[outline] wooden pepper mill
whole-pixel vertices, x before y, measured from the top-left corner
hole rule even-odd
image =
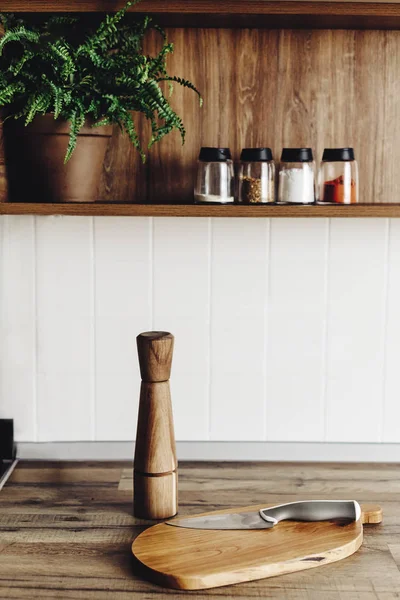
[[[156,331],[141,333],[137,338],[137,345],[142,382],[140,396],[134,464],[134,516],[145,519],[167,519],[177,514],[177,462],[169,381],[172,361],[174,338],[170,333]]]

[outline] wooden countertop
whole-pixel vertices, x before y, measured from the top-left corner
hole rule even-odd
[[[132,572],[130,549],[131,541],[146,525],[131,516],[132,494],[132,473],[130,463],[49,463],[21,462],[0,494],[0,598],[14,599],[123,600],[175,600],[182,598],[182,592],[166,590],[140,579]],[[384,508],[384,524],[376,527],[366,527],[363,547],[356,554],[341,562],[302,572],[198,593],[189,593],[192,599],[248,598],[283,600],[371,600],[389,600],[400,595],[400,503],[399,464],[385,464],[234,463],[181,463],[180,468],[180,514],[194,514],[209,509],[312,498],[356,499],[361,502],[377,502]]]

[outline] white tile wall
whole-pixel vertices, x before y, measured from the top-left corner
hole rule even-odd
[[[210,220],[187,218],[177,219],[162,218],[154,220],[153,251],[153,329],[171,331],[175,337],[173,372],[171,391],[174,403],[174,425],[177,438],[186,440],[209,439],[209,381],[210,309],[209,254]]]
[[[400,370],[399,366],[400,352],[400,220],[392,220],[389,222],[388,241],[387,282],[387,292],[385,300],[385,313],[386,319],[384,325],[385,345],[384,349],[383,402],[379,408],[381,409],[380,416],[382,423],[382,442],[397,442],[400,438]]]
[[[0,278],[0,417],[15,416],[16,437],[22,440],[37,440],[37,421],[36,369],[37,357],[35,273],[35,222],[33,217],[3,216],[0,221],[1,249]]]
[[[381,219],[243,219],[105,218],[3,216],[0,220],[0,417],[14,417],[18,441],[121,441],[134,439],[140,380],[134,339],[141,330],[168,329],[177,336],[171,384],[177,439],[185,441],[312,442],[375,442],[400,443],[400,310],[400,221]]]
[[[93,289],[94,307],[94,379],[95,399],[92,417],[93,439],[110,440],[123,440],[132,439],[135,434],[135,421],[137,416],[140,380],[135,343],[136,336],[140,331],[152,328],[152,275],[150,266],[152,253],[151,240],[152,224],[150,219],[127,219],[122,217],[107,219],[95,217],[94,221],[93,252],[92,266],[94,271]]]
[[[93,357],[93,312],[92,219],[65,217],[67,218],[36,219],[36,297],[37,359],[37,431],[38,441],[92,439]]]
[[[267,393],[266,397],[267,415],[267,439],[275,441],[320,441],[324,439],[324,406],[326,306],[327,302],[326,271],[329,221],[306,219],[272,219],[271,227],[269,291],[267,305],[268,310],[267,349]]]
[[[215,219],[212,224],[211,255],[211,334],[210,347],[211,367],[210,390],[210,434],[212,440],[265,440],[265,329],[266,285],[268,269],[268,241],[269,235],[268,222],[263,219]]]
[[[331,229],[328,268],[327,355],[326,398],[326,437],[328,441],[381,442],[384,375],[384,339],[386,315],[388,223],[387,219],[368,221],[361,219],[332,220]]]

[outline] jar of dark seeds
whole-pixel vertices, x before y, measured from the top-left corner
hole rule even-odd
[[[270,203],[275,201],[275,167],[271,150],[270,148],[246,148],[241,151],[238,179],[238,202],[247,204]]]

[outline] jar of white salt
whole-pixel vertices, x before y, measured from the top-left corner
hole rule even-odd
[[[279,170],[278,191],[278,201],[282,203],[303,204],[311,204],[315,202],[315,164],[311,148],[285,148],[282,150],[281,161]]]
[[[217,204],[234,202],[234,170],[231,155],[229,148],[202,147],[200,151],[198,162],[197,177],[194,192],[194,199],[196,203],[215,203]]]

